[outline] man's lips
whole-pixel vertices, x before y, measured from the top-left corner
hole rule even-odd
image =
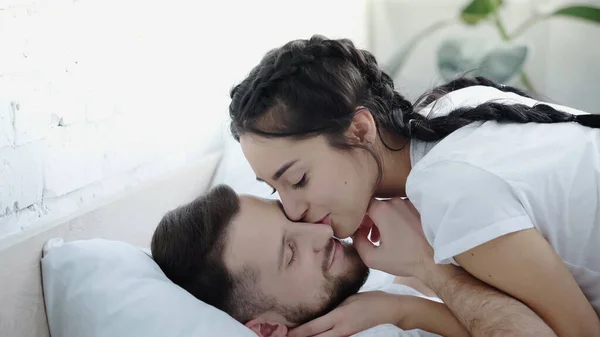
[[[331,268],[332,265],[335,257],[336,247],[336,242],[337,241],[333,240],[333,247],[331,251],[328,267],[328,269]]]
[[[326,272],[331,266],[335,253],[335,244],[336,240],[332,237],[325,248],[325,255],[324,257],[322,266],[323,272]]]
[[[334,239],[333,242],[333,246],[331,255],[329,263],[328,269],[330,269],[334,263],[336,259],[339,259],[339,254],[342,254],[342,245],[339,241]]]

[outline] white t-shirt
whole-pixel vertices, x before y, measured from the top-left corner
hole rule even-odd
[[[598,314],[600,314],[600,129],[588,128],[575,123],[539,124],[498,123],[491,121],[473,123],[452,133],[434,146],[421,158],[415,158],[406,186],[407,196],[420,212],[425,235],[435,251],[434,256],[436,263],[456,263],[453,257],[491,240],[509,233],[531,228],[536,228],[551,245],[562,259]],[[532,106],[540,102],[492,88],[478,86],[458,90],[443,97],[422,112],[427,115],[433,107],[433,115],[446,114],[459,107],[474,106],[489,101]],[[585,113],[571,108],[545,103],[563,111],[575,114]],[[415,141],[415,148],[424,149],[423,144]]]

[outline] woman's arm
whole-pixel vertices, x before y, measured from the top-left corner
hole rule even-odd
[[[439,296],[433,292],[433,291],[423,284],[424,283],[415,277],[408,277],[396,276],[394,279],[394,283],[399,284],[405,285],[428,297],[433,297],[437,298]]]
[[[545,239],[534,229],[528,229],[503,236],[481,245],[455,257],[456,261],[467,271],[480,280],[501,290],[526,304],[534,311],[560,336],[600,336],[600,321],[593,308],[558,255]]]
[[[369,209],[369,215],[379,230],[381,238],[379,246],[374,245],[368,240],[369,228],[361,228],[353,238],[354,244],[362,259],[369,267],[397,275],[415,276],[421,280],[440,297],[456,317],[472,336],[557,336],[550,327],[528,307],[519,301],[480,281],[461,268],[451,265],[435,265],[433,258],[433,252],[425,238],[420,225],[418,213],[413,210],[409,202],[399,199],[393,199],[389,201],[373,201]]]
[[[289,331],[288,337],[336,337],[349,336],[382,324],[392,324],[404,330],[420,329],[448,337],[465,337],[469,336],[465,329],[443,304],[414,296],[393,294],[380,291],[370,291],[356,294],[350,297],[339,306],[332,311],[300,326],[295,327]]]
[[[521,302],[482,282],[471,275],[463,269],[452,265],[436,265],[431,263],[418,274],[439,296],[472,336],[499,337],[509,336],[556,337],[552,329],[534,312]]]

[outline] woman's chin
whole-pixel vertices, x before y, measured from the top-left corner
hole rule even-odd
[[[373,225],[373,221],[368,220],[367,224],[363,225],[364,219],[360,222],[356,221],[349,222],[351,221],[345,222],[336,223],[335,220],[331,223],[334,230],[336,238],[341,239],[346,239],[352,237],[360,228],[364,226],[368,226],[369,228]],[[370,226],[369,224],[370,221]]]
[[[363,229],[368,229],[370,230],[374,225],[374,223],[370,217],[366,214],[365,214],[360,224],[356,230]]]
[[[339,239],[342,240],[342,239],[346,239],[352,236],[358,228],[354,228],[351,226],[343,226],[348,224],[332,222],[332,226],[334,230],[334,236]]]

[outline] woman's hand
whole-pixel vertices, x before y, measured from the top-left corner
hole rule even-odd
[[[372,200],[367,212],[372,221],[364,221],[353,237],[354,244],[363,261],[371,268],[381,270],[399,276],[418,276],[420,270],[424,265],[433,263],[433,250],[427,241],[423,233],[420,220],[420,216],[410,201],[398,198],[386,201]],[[375,241],[379,240],[379,246],[374,245],[368,238],[369,231],[372,227],[373,231],[371,238]]]
[[[356,294],[350,297],[338,307],[329,313],[310,322],[290,330],[287,337],[336,337],[349,336],[382,324],[392,324],[405,331],[418,329],[450,337],[469,337],[468,333],[444,304],[413,296],[392,294],[379,291],[373,291]]]
[[[410,296],[406,296],[391,294],[379,291],[371,291],[356,294],[350,297],[339,306],[327,314],[293,329],[288,334],[289,337],[306,337],[310,336],[323,337],[336,337],[349,336],[381,324],[393,324],[398,326],[402,320],[403,313],[408,312],[410,309],[403,305],[405,299],[407,303],[411,301]]]

